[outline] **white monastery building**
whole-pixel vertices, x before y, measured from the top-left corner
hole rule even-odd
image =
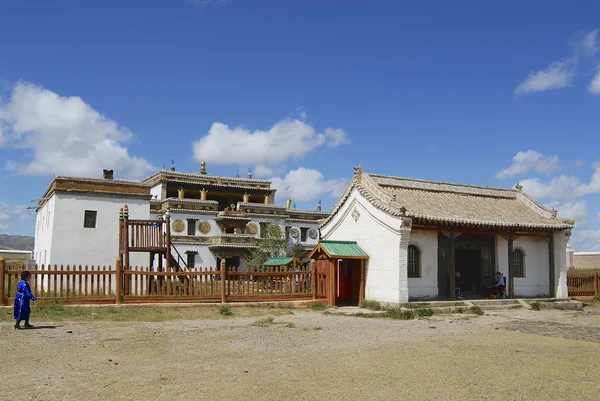
[[[574,221],[557,218],[557,212],[541,206],[523,192],[519,184],[515,189],[504,189],[419,180],[364,173],[361,166],[355,167],[355,174],[344,194],[321,225],[322,252],[337,246],[340,256],[326,255],[331,265],[360,266],[352,261],[353,256],[344,257],[344,253],[359,255],[361,249],[369,258],[360,265],[362,277],[345,274],[353,283],[338,284],[337,298],[345,294],[346,298],[335,301],[368,299],[393,304],[405,303],[410,299],[455,298],[456,272],[460,273],[462,293],[467,296],[480,297],[494,280],[496,272],[501,272],[506,278],[507,296],[522,297],[551,296],[564,299],[568,296],[567,285],[566,251]]]
[[[127,204],[128,220],[156,220],[168,212],[170,220],[171,265],[198,267],[218,266],[221,258],[225,258],[228,266],[247,267],[246,256],[261,238],[267,223],[279,224],[290,245],[298,244],[305,250],[311,250],[318,242],[320,220],[328,216],[327,212],[320,212],[320,201],[316,211],[297,210],[291,207],[291,200],[284,206],[275,205],[275,192],[270,181],[254,179],[249,172],[247,178],[222,177],[208,174],[204,161],[200,172],[188,173],[172,170],[162,170],[141,181],[114,180],[112,170],[105,170],[101,179],[56,176],[38,202],[35,237],[34,258],[39,265],[114,265],[120,251],[119,236],[121,210]],[[131,252],[128,263],[132,266],[152,266],[161,254],[146,252]],[[157,261],[161,265],[167,261]]]

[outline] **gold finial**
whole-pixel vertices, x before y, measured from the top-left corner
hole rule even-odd
[[[201,169],[200,173],[202,174],[206,174],[206,163],[207,162],[203,161],[201,163]]]

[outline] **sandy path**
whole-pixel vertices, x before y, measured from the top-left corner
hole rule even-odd
[[[123,322],[55,323],[58,328],[23,331],[13,330],[9,323],[0,323],[0,400],[195,400],[199,399],[264,400],[382,400],[596,400],[600,392],[600,312],[516,311],[467,319],[462,316],[437,316],[428,320],[400,321],[326,315],[311,311],[295,310],[293,315],[278,316],[271,327],[250,327],[257,318],[232,318],[217,320],[179,321],[155,323]],[[25,383],[26,393],[12,394],[15,383]],[[294,323],[294,328],[285,327],[284,322]]]

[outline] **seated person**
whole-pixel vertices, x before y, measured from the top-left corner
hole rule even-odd
[[[460,272],[457,271],[455,275],[455,290],[456,298],[459,299],[463,299],[461,291],[462,280],[461,279]]]
[[[496,296],[504,296],[505,287],[505,283],[501,273],[497,272],[496,274],[496,278],[493,284],[486,287],[489,289],[488,294],[491,297],[496,298]]]

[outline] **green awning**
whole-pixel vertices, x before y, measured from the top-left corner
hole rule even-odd
[[[301,264],[301,261],[292,257],[284,257],[282,258],[271,258],[264,262],[263,265],[266,266],[281,266],[290,264],[294,262],[295,259],[298,264]]]
[[[369,257],[367,253],[362,250],[356,241],[343,241],[321,240],[309,255],[312,259],[313,254],[319,251],[321,251],[326,254],[330,258],[360,259],[368,259]]]

